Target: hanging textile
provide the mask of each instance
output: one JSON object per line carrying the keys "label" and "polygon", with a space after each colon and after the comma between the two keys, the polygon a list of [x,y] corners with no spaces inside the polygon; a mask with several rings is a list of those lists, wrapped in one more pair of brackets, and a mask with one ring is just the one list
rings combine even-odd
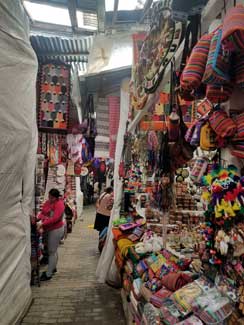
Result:
{"label": "hanging textile", "polygon": [[68,117],[70,101],[70,66],[63,64],[58,64],[60,65],[49,63],[51,64],[45,64],[41,66],[40,94],[39,103],[39,128],[58,129],[67,129],[68,125]]}
{"label": "hanging textile", "polygon": [[109,140],[110,138],[109,145],[109,157],[114,159],[115,157],[115,153],[117,137],[119,125],[120,115],[120,97],[118,96],[110,96],[108,97],[109,109],[109,131],[110,135]]}
{"label": "hanging textile", "polygon": [[95,152],[94,156],[97,157],[108,158],[109,156],[109,117],[108,102],[106,98],[100,98],[99,97],[98,102],[96,109],[97,123],[97,132],[98,134],[95,141]]}

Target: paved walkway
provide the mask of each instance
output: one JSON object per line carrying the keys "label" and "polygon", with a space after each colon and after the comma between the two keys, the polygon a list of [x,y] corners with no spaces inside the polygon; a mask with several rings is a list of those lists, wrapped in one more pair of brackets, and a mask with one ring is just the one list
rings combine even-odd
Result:
{"label": "paved walkway", "polygon": [[95,208],[86,208],[83,214],[84,222],[77,221],[72,232],[66,240],[64,245],[59,247],[59,255],[58,272],[51,281],[41,283],[41,288],[33,287],[33,295],[34,301],[28,313],[22,323],[23,325],[36,324],[68,324],[76,325],[80,324],[84,325],[109,324],[125,324],[120,295],[120,291],[96,282],[95,273],[97,263],[99,256],[97,248],[97,232],[87,226],[94,223]]}

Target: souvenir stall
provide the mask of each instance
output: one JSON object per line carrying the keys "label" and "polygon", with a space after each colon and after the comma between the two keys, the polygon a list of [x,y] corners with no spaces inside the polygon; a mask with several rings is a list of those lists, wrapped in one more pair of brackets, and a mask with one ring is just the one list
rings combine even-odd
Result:
{"label": "souvenir stall", "polygon": [[[71,87],[70,75],[71,73],[71,66],[58,61],[45,63],[39,62],[38,87],[38,126],[39,130],[38,137],[38,157],[36,171],[35,194],[35,214],[37,215],[41,209],[43,204],[48,198],[49,191],[53,188],[57,188],[61,194],[65,201],[65,216],[67,227],[67,233],[70,233],[77,217],[81,218],[83,207],[83,197],[80,185],[80,177],[86,174],[88,170],[83,164],[91,159],[91,152],[89,144],[91,140],[91,126],[93,121],[89,109],[86,118],[83,124],[78,124],[78,121],[74,121],[69,118],[72,102],[70,97]],[[32,224],[32,245],[33,275],[38,273],[40,260],[44,261],[41,256],[47,257],[46,238],[45,234],[40,233],[36,233],[35,224]]]}
{"label": "souvenir stall", "polygon": [[140,324],[243,324],[243,239],[244,196],[243,177],[243,103],[237,108],[234,103],[240,98],[244,98],[242,86],[243,25],[239,17],[244,14],[244,7],[240,5],[224,8],[221,21],[207,33],[201,35],[201,29],[196,30],[200,22],[199,17],[191,18],[188,25],[174,17],[174,12],[161,1],[154,6],[155,19],[141,49],[138,63],[135,67],[130,89],[131,106],[135,112],[127,115],[131,120],[129,126],[121,122],[119,131],[124,130],[123,149],[116,147],[115,170],[116,185],[115,202],[110,223],[111,234],[108,238],[98,265],[97,274],[100,280],[111,280],[121,285],[124,307],[128,320]]}

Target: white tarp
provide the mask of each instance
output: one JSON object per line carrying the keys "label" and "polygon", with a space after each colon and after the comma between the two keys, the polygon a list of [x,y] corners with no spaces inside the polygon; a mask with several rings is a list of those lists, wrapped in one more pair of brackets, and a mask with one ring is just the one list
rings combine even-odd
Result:
{"label": "white tarp", "polygon": [[29,221],[30,207],[33,197],[34,175],[37,139],[36,116],[36,93],[35,86],[37,70],[37,62],[35,54],[29,42],[28,27],[28,22],[20,0],[0,0],[0,117],[0,223],[0,321],[1,325],[15,324],[31,300],[30,277],[30,225]]}
{"label": "white tarp", "polygon": [[114,175],[114,205],[112,210],[111,215],[108,232],[108,236],[97,267],[96,274],[97,278],[99,282],[105,282],[107,279],[111,282],[116,280],[115,275],[111,280],[112,274],[117,274],[111,269],[111,265],[116,266],[112,263],[114,255],[113,235],[111,230],[113,220],[117,219],[120,214],[120,208],[122,196],[122,182],[119,177],[119,166],[121,159],[122,152],[124,141],[124,135],[126,130],[126,126],[128,117],[129,107],[129,80],[124,80],[121,87],[120,102],[120,121],[116,146],[115,158]]}

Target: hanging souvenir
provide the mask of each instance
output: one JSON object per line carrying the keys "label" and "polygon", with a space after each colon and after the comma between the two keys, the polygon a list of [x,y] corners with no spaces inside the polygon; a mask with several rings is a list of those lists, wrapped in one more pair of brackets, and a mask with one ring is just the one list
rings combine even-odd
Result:
{"label": "hanging souvenir", "polygon": [[150,31],[143,44],[141,50],[137,69],[139,81],[138,83],[138,88],[145,89],[146,92],[153,93],[157,88],[163,76],[166,67],[173,57],[182,40],[183,34],[183,22],[175,22],[171,17],[171,12],[163,1],[154,3],[152,24]]}
{"label": "hanging souvenir", "polygon": [[210,45],[212,37],[212,34],[206,34],[208,35],[203,35],[193,49],[189,59],[182,73],[180,81],[181,88],[185,90],[197,90],[200,86],[205,69],[207,61]]}
{"label": "hanging souvenir", "polygon": [[228,117],[227,113],[218,106],[217,106],[211,114],[210,113],[209,119],[209,123],[211,127],[218,136],[223,138],[230,137],[231,137],[236,133],[237,127],[234,121],[234,120],[229,117]]}
{"label": "hanging souvenir", "polygon": [[221,40],[223,48],[228,51],[235,52],[239,52],[239,51],[244,49],[244,6],[240,4],[239,4],[234,7],[228,10],[228,11],[223,21],[223,29],[222,38]]}
{"label": "hanging souvenir", "polygon": [[232,94],[233,90],[233,84],[231,83],[227,84],[221,85],[209,84],[208,84],[206,88],[206,97],[210,102],[218,104],[224,102],[228,101]]}
{"label": "hanging souvenir", "polygon": [[201,127],[200,140],[200,146],[202,150],[211,151],[211,150],[215,150],[217,146],[216,139],[216,135],[213,130],[210,126],[208,122],[206,124]]}
{"label": "hanging souvenir", "polygon": [[229,53],[223,53],[221,45],[222,27],[219,27],[215,32],[211,40],[210,49],[209,48],[208,58],[203,79],[203,83],[210,84],[218,84],[220,85],[229,84],[230,80],[230,72],[231,62]]}

